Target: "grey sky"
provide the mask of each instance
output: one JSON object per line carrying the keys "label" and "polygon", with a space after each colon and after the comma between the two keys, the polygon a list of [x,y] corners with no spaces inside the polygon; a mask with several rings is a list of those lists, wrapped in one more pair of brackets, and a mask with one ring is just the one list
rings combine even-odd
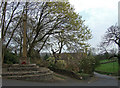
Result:
{"label": "grey sky", "polygon": [[88,42],[90,43],[92,47],[97,47],[97,46],[100,42],[101,40],[102,42],[102,37],[107,29],[108,28],[112,25],[116,25],[114,24],[118,23],[118,3],[120,0],[69,0],[70,2],[74,7],[76,12],[80,14],[81,15],[83,20],[85,20],[85,24],[91,29],[93,35],[93,39],[92,39]]}

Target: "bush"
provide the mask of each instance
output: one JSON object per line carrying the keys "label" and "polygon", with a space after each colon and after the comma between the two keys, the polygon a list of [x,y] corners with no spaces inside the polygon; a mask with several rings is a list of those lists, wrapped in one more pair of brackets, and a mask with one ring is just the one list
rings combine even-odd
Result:
{"label": "bush", "polygon": [[61,69],[65,69],[67,64],[65,61],[66,60],[57,60],[57,63],[55,64],[56,68]]}
{"label": "bush", "polygon": [[64,59],[66,63],[66,68],[65,69],[69,71],[76,72],[80,71],[79,70],[79,66],[78,65],[79,59],[77,58],[79,54],[80,57],[80,54],[76,53],[63,53],[65,54],[61,54],[61,59]]}
{"label": "bush", "polygon": [[55,67],[55,58],[54,57],[50,57],[47,59],[48,63],[48,67]]}
{"label": "bush", "polygon": [[57,60],[56,64],[55,62],[55,58],[54,57],[50,57],[47,59],[48,65],[48,67],[51,67],[59,69],[65,69],[67,64],[65,61],[66,60]]}
{"label": "bush", "polygon": [[74,62],[67,63],[66,70],[74,72],[79,72],[79,68],[78,63],[77,63],[73,61]]}
{"label": "bush", "polygon": [[4,57],[4,63],[7,64],[14,64],[19,63],[18,56],[8,50],[5,50]]}
{"label": "bush", "polygon": [[96,62],[94,57],[92,56],[87,56],[83,58],[82,57],[79,63],[80,72],[87,73],[85,74],[89,74],[93,73],[93,70],[94,72]]}
{"label": "bush", "polygon": [[40,65],[42,63],[42,59],[40,58],[32,58],[32,63],[34,63],[38,65]]}

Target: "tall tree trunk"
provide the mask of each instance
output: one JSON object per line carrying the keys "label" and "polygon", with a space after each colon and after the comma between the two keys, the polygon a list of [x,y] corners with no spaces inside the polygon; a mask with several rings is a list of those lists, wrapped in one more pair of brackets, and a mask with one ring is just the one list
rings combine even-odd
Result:
{"label": "tall tree trunk", "polygon": [[7,2],[5,2],[3,10],[2,19],[1,18],[2,26],[1,30],[2,28],[1,37],[2,50],[2,64],[4,61],[4,47],[3,46],[4,38],[3,34],[4,36],[5,25],[4,21],[5,23],[5,18],[6,12]]}

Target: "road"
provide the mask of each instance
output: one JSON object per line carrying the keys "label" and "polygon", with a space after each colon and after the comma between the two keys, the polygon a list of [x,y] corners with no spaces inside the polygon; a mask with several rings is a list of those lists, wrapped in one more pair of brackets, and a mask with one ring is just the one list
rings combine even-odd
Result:
{"label": "road", "polygon": [[2,86],[118,86],[118,81],[116,77],[114,77],[103,75],[96,73],[95,72],[95,77],[93,77],[89,80],[81,80],[73,79],[69,77],[66,76],[67,79],[62,81],[49,82],[45,83],[47,82],[36,82],[28,81],[18,80],[4,79],[2,81]]}

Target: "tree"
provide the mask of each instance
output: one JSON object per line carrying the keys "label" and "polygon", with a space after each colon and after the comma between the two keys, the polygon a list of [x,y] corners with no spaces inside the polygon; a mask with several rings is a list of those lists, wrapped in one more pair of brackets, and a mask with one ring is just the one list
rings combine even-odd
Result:
{"label": "tree", "polygon": [[[34,49],[37,50],[38,50],[39,54],[41,51],[45,46],[49,46],[49,44],[54,45],[52,44],[59,46],[56,48],[60,51],[57,52],[61,53],[63,49],[64,46],[67,46],[68,50],[73,50],[74,48],[78,49],[82,47],[86,47],[88,45],[84,42],[91,38],[91,33],[89,29],[84,25],[84,21],[82,20],[80,15],[74,12],[74,10],[71,6],[70,3],[66,2],[37,2],[35,3],[31,2],[33,3],[28,3],[27,22],[27,39],[28,55],[30,56]],[[19,26],[18,31],[16,31],[16,33],[20,31],[19,28],[23,29],[22,26],[22,21],[21,23]],[[18,39],[22,41],[22,39],[16,38],[19,36],[14,36],[15,43]],[[22,45],[20,44],[19,44],[17,45]],[[21,25],[21,28],[20,26]]]}
{"label": "tree", "polygon": [[64,17],[62,18],[63,22],[58,24],[56,28],[59,29],[55,32],[50,33],[53,34],[53,35],[49,37],[49,41],[46,42],[46,44],[56,47],[57,52],[60,54],[65,46],[66,48],[67,46],[67,50],[72,52],[77,51],[80,49],[81,49],[85,48],[89,46],[86,42],[87,40],[91,39],[91,33],[89,28],[88,30],[88,27],[84,25],[84,21],[80,18],[82,18],[79,14],[75,13],[73,8],[71,7],[69,3],[58,3],[58,6],[61,6],[59,5],[63,6],[60,8],[58,7],[58,11],[56,8],[56,12],[58,12],[58,13],[63,15],[60,15]]}
{"label": "tree", "polygon": [[98,53],[102,54],[103,57],[104,55],[104,59],[108,59],[109,57],[109,51],[105,45],[104,46],[104,42],[101,42],[99,46],[98,44],[99,50],[100,52]]}
{"label": "tree", "polygon": [[[118,47],[118,53],[116,56],[115,54],[109,58],[116,57],[118,58],[118,63],[120,68],[120,29],[117,25],[113,26],[115,25],[112,26],[108,28],[104,37],[104,39],[102,43],[103,45],[107,45],[107,46],[113,43],[115,43]],[[119,70],[119,74],[120,76],[120,72]]]}
{"label": "tree", "polygon": [[[84,25],[84,21],[81,19],[82,18],[80,15],[75,12],[74,8],[72,7],[69,2],[30,2],[27,4],[27,55],[28,55],[28,57],[32,57],[32,54],[34,54],[32,52],[36,51],[37,54],[44,50],[44,48],[49,48],[50,51],[51,45],[53,45],[53,49],[59,51],[55,53],[61,53],[64,48],[64,47],[67,47],[67,50],[71,52],[77,51],[82,49],[86,49],[87,47],[89,47],[89,44],[87,44],[87,40],[91,39],[91,32],[86,25]],[[23,21],[22,18],[23,18],[23,14],[25,10],[25,2],[17,3],[17,2],[11,3],[9,3],[10,6],[9,7],[7,6],[8,4],[6,6],[5,14],[7,14],[7,12],[12,13],[12,10],[9,11],[9,7],[13,7],[13,10],[16,7],[14,14],[13,14],[13,17],[11,17],[12,21],[10,22],[10,25],[8,26],[8,28],[6,27],[7,23],[9,23],[9,19],[6,15],[3,15],[3,17],[2,17],[4,19],[4,16],[6,17],[6,20],[8,20],[8,22],[3,24],[3,23],[2,23],[3,26],[2,27],[3,29],[2,35],[5,35],[3,39],[4,39],[4,44],[6,48],[10,47],[10,48],[16,49],[16,51],[20,53],[20,57],[22,53],[22,49],[24,48],[22,47],[23,44]],[[4,12],[4,9],[5,3],[4,2],[2,7]],[[7,28],[6,33],[5,30],[3,30]],[[4,20],[1,21],[4,22]],[[56,48],[54,46],[56,46]]]}
{"label": "tree", "polygon": [[[4,46],[3,48],[2,46],[2,53],[3,51],[2,58],[3,59],[2,62],[4,61],[4,52],[9,45],[17,28],[21,21],[21,18],[23,17],[21,17],[24,10],[25,9],[20,7],[23,5],[19,3],[21,2],[10,2],[12,3],[4,2],[2,0],[1,4],[0,8],[1,8],[0,12],[2,13],[0,14],[1,20],[1,39]],[[18,14],[20,16],[18,19]]]}

